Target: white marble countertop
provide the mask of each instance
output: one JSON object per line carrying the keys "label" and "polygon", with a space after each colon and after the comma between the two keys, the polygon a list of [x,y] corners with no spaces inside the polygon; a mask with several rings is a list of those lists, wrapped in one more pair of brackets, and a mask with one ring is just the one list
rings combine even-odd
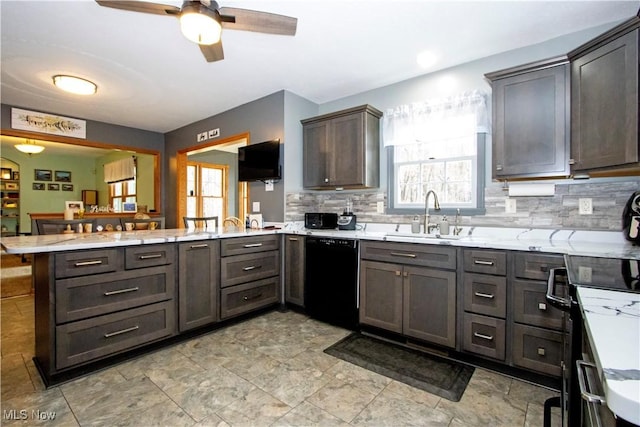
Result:
{"label": "white marble countertop", "polygon": [[443,236],[439,239],[436,235],[412,234],[408,225],[396,226],[392,224],[367,224],[367,228],[354,231],[322,230],[307,230],[302,223],[279,224],[280,229],[240,231],[211,231],[177,229],[143,230],[128,232],[106,232],[86,234],[78,233],[63,235],[18,236],[1,238],[1,244],[7,253],[35,253],[161,243],[282,233],[371,240],[458,246],[552,253],[613,258],[640,259],[640,247],[625,241],[621,232],[571,230],[567,229],[537,229],[482,227],[465,227],[458,236]]}
{"label": "white marble countertop", "polygon": [[615,415],[640,426],[640,293],[623,292],[583,287],[578,287],[578,295],[587,333],[591,342],[599,375],[602,381],[607,405]]}

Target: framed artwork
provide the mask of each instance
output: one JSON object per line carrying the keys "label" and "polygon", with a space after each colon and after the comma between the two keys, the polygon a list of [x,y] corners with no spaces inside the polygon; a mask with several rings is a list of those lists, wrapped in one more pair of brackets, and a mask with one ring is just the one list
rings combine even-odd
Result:
{"label": "framed artwork", "polygon": [[45,183],[33,183],[32,185],[32,189],[35,190],[45,190]]}
{"label": "framed artwork", "polygon": [[56,183],[49,183],[48,186],[48,190],[51,191],[59,191],[60,189],[60,184]]}
{"label": "framed artwork", "polygon": [[77,213],[78,211],[83,210],[84,210],[84,206],[82,201],[65,201],[65,210],[70,209]]}
{"label": "framed artwork", "polygon": [[34,178],[37,181],[52,181],[52,170],[35,169]]}
{"label": "framed artwork", "polygon": [[55,173],[55,181],[60,182],[71,182],[71,172],[67,171],[60,171],[56,170]]}
{"label": "framed artwork", "polygon": [[137,212],[137,203],[135,202],[124,202],[123,205],[122,211],[125,212]]}
{"label": "framed artwork", "polygon": [[68,136],[78,138],[86,139],[86,121],[78,119],[16,108],[11,108],[11,127],[15,129],[52,134]]}
{"label": "framed artwork", "polygon": [[62,184],[62,191],[73,191],[73,184]]}
{"label": "framed artwork", "polygon": [[0,179],[8,179],[6,180],[12,179],[12,169],[8,168],[0,168]]}
{"label": "framed artwork", "polygon": [[13,171],[12,174],[12,179],[15,180],[19,180],[20,178],[20,172],[18,171]]}

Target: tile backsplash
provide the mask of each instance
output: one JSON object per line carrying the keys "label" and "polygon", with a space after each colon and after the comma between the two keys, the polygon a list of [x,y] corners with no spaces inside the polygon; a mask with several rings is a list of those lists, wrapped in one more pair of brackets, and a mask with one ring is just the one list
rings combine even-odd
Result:
{"label": "tile backsplash", "polygon": [[[607,180],[562,184],[556,184],[554,196],[536,197],[514,197],[517,201],[517,210],[515,214],[505,214],[505,202],[508,197],[502,186],[494,183],[485,189],[485,215],[462,216],[462,226],[478,226],[540,228],[562,228],[604,230],[621,230],[621,214],[627,201],[634,191],[640,190],[640,178],[633,177],[626,180]],[[354,213],[358,216],[358,222],[393,223],[408,224],[414,215],[390,215],[377,213],[378,202],[383,202],[387,207],[387,192],[349,192],[342,192],[305,192],[287,193],[286,198],[286,221],[303,221],[305,212],[343,212],[348,197],[352,200]],[[579,198],[592,198],[593,215],[578,215],[578,202]]]}

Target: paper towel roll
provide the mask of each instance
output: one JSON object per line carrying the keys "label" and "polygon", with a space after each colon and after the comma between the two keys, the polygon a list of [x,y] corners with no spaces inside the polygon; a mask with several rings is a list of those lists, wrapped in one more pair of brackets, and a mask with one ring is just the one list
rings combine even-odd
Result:
{"label": "paper towel roll", "polygon": [[71,209],[68,208],[64,210],[64,220],[73,220],[74,218],[74,211]]}
{"label": "paper towel roll", "polygon": [[509,183],[509,196],[553,196],[555,193],[555,183]]}

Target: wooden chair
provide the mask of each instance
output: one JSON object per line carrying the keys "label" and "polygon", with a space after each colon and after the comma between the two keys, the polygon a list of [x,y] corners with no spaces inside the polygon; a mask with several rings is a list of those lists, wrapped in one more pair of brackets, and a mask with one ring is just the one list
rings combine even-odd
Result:
{"label": "wooden chair", "polygon": [[37,219],[36,221],[37,235],[58,234],[62,234],[67,228],[67,226],[76,233],[78,232],[78,224],[82,224],[84,233],[84,228],[85,224],[92,224],[92,232],[96,232],[97,220],[95,219],[78,219],[70,220],[48,219]]}
{"label": "wooden chair", "polygon": [[157,217],[140,219],[132,218],[126,218],[122,217],[124,218],[120,218],[121,225],[123,230],[126,230],[126,223],[134,223],[134,230],[145,230],[150,229],[150,223],[156,223],[156,229],[165,229],[164,222],[164,217]]}
{"label": "wooden chair", "polygon": [[218,229],[218,216],[213,216],[211,217],[183,217],[185,228],[190,229],[195,229],[214,230],[214,231]]}

